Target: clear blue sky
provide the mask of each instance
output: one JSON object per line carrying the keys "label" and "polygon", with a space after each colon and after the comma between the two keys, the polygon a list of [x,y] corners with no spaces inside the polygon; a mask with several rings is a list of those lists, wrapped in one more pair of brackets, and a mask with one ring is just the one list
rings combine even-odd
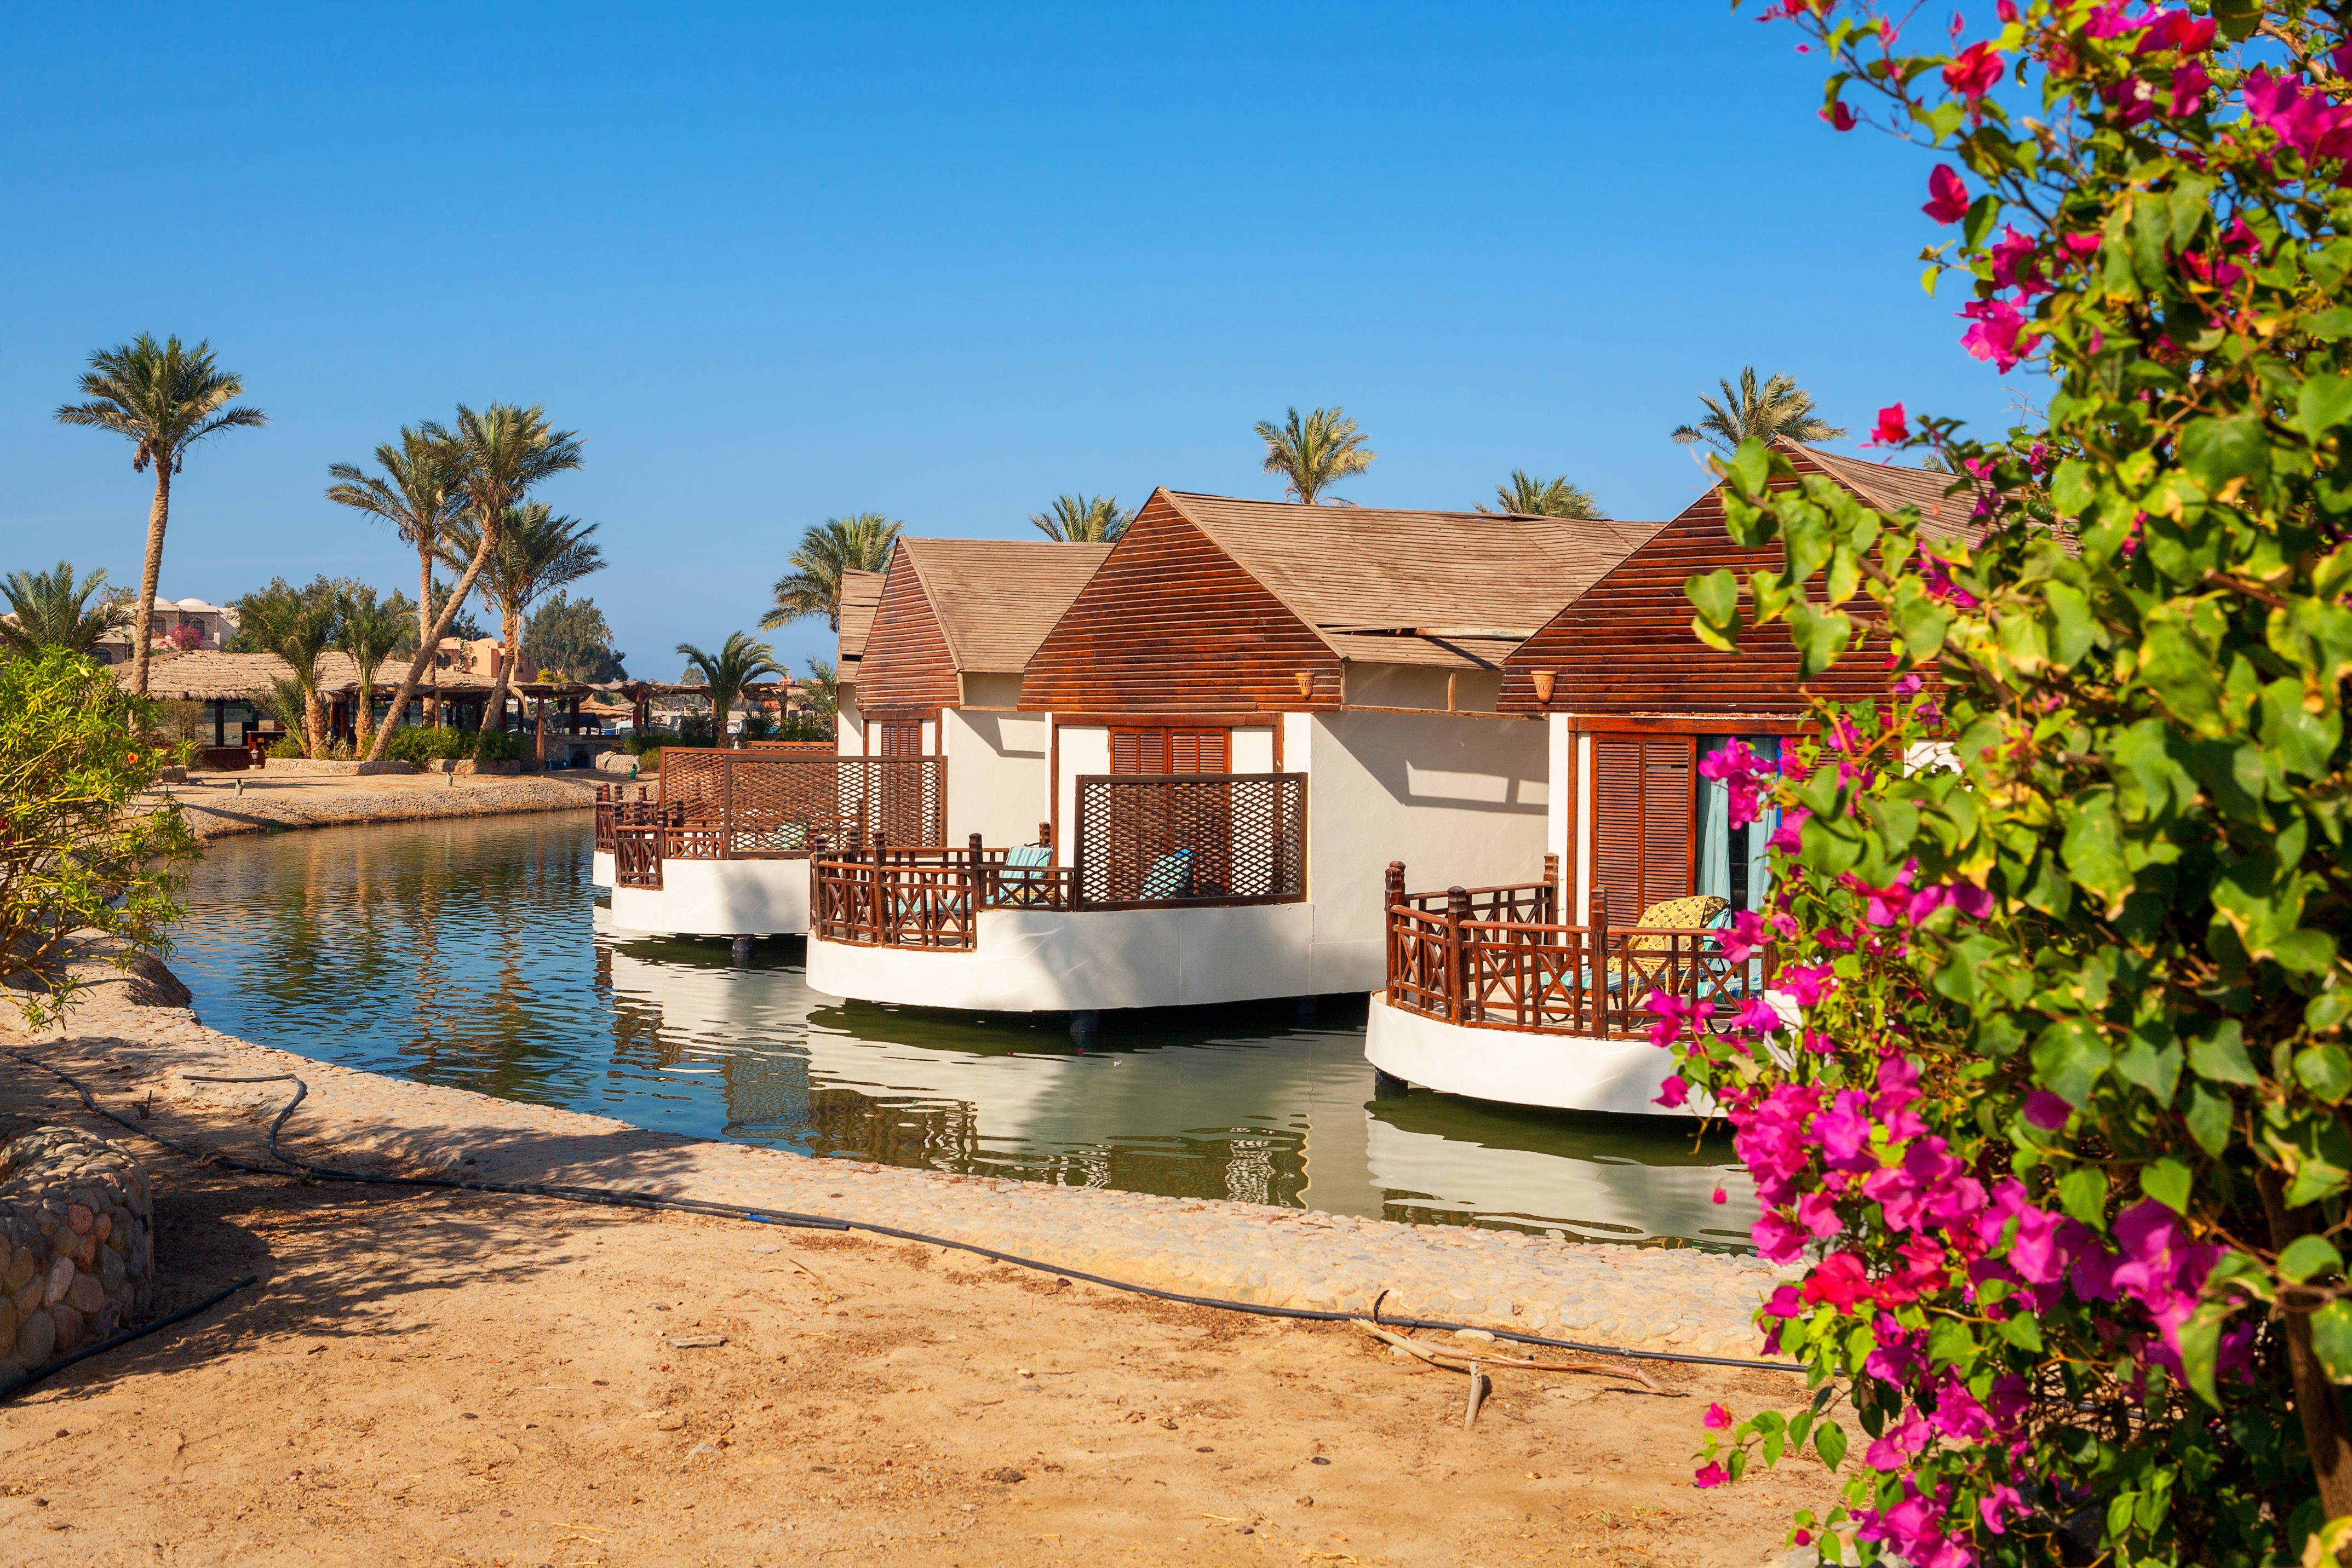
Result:
{"label": "clear blue sky", "polygon": [[[1667,433],[1742,363],[1793,372],[1857,438],[1886,402],[2005,425],[2016,391],[1957,348],[1956,299],[1920,291],[1925,155],[1867,131],[1838,136],[1818,120],[1820,57],[1715,0],[1646,5],[791,7],[15,7],[1,54],[0,570],[69,559],[135,583],[149,489],[120,439],[53,423],[89,351],[144,330],[209,339],[274,423],[196,450],[177,486],[163,591],[226,599],[277,574],[351,574],[414,591],[414,561],[386,528],[324,503],[325,468],[460,402],[536,401],[584,437],[588,464],[542,497],[597,523],[612,567],[589,583],[635,674],[674,675],[674,646],[753,624],[800,529],[830,515],[877,508],[920,534],[1018,537],[1058,491],[1278,493],[1251,427],[1292,404],[1344,403],[1381,456],[1344,494],[1364,504],[1469,507],[1515,465],[1573,477],[1621,517],[1670,516],[1705,482]],[[820,622],[776,639],[795,662],[830,646]]]}

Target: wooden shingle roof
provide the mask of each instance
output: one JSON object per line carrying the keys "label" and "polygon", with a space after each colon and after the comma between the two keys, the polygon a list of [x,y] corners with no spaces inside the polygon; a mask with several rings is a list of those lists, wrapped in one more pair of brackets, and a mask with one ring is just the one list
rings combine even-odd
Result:
{"label": "wooden shingle roof", "polygon": [[1974,514],[1973,485],[1956,495],[1948,494],[1958,481],[1950,473],[1849,457],[1783,442],[1780,448],[1801,470],[1810,465],[1851,490],[1866,504],[1882,512],[1893,513],[1908,505],[1918,508],[1924,531],[1932,536],[1971,538],[1979,531]]}
{"label": "wooden shingle roof", "polygon": [[1050,541],[952,538],[901,538],[901,546],[929,601],[958,672],[1021,674],[1037,647],[1109,554],[1111,546]]}
{"label": "wooden shingle roof", "polygon": [[853,678],[856,664],[862,657],[882,593],[886,573],[853,570],[843,572],[840,601],[837,673],[840,678]]}
{"label": "wooden shingle roof", "polygon": [[1354,661],[1488,669],[1665,524],[1459,512],[1315,506],[1162,492],[1174,508],[1310,628],[1339,658]]}

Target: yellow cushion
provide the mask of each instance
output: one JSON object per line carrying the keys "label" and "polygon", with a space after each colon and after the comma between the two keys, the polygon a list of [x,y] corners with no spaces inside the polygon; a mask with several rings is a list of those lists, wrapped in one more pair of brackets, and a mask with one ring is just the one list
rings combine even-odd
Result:
{"label": "yellow cushion", "polygon": [[[1671,930],[1696,930],[1708,928],[1715,918],[1729,907],[1728,901],[1715,895],[1696,895],[1659,902],[1643,910],[1635,924],[1637,927]],[[1669,949],[1670,939],[1663,936],[1632,936],[1624,944],[1627,952],[1664,952]]]}

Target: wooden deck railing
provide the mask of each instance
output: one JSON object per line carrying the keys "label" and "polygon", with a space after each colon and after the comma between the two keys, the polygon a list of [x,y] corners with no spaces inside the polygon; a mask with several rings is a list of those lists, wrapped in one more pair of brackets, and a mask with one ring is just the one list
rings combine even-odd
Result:
{"label": "wooden deck railing", "polygon": [[1469,1027],[1603,1038],[1644,1038],[1654,1020],[1647,1000],[1656,991],[1681,998],[1713,997],[1727,1003],[1761,988],[1773,970],[1773,952],[1735,965],[1725,954],[1717,929],[1612,927],[1605,890],[1595,890],[1587,924],[1573,926],[1546,917],[1558,908],[1557,880],[1520,886],[1414,894],[1403,891],[1403,866],[1392,862],[1388,877],[1386,998],[1391,1005]]}
{"label": "wooden deck railing", "polygon": [[628,784],[601,784],[596,787],[594,848],[601,852],[614,853],[614,828],[622,822],[643,824],[656,821],[657,803],[652,797],[650,785],[638,784],[634,800],[628,796]]}
{"label": "wooden deck railing", "polygon": [[[857,945],[935,949],[971,949],[976,943],[978,911],[996,909],[1073,909],[1076,881],[1071,867],[1009,865],[1009,850],[984,848],[976,833],[964,849],[890,846],[886,841],[813,858],[812,931],[825,939]],[[1041,842],[1049,841],[1050,827],[1041,824]]]}

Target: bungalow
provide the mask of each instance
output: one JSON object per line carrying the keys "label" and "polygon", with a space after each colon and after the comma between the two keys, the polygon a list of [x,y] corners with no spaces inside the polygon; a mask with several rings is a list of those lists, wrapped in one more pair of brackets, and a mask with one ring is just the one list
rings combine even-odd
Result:
{"label": "bungalow", "polygon": [[[1465,881],[1496,881],[1544,852],[1545,735],[1528,716],[1499,711],[1505,655],[1662,525],[1296,505],[1178,493],[1159,489],[1029,658],[1017,702],[1045,757],[1029,808],[1043,831],[1028,843],[1010,794],[952,823],[948,850],[819,858],[808,974],[813,988],[856,999],[987,1010],[1097,1013],[1100,1009],[1318,995],[1380,985],[1383,847],[1394,844]],[[894,590],[887,589],[861,677],[870,735],[881,715],[880,643]]]}
{"label": "bungalow", "polygon": [[[1726,535],[1719,487],[1700,499],[1564,605],[1504,661],[1497,706],[1543,723],[1548,788],[1540,881],[1525,881],[1532,854],[1510,881],[1483,887],[1435,866],[1423,883],[1444,892],[1407,893],[1405,877],[1423,868],[1409,852],[1391,871],[1383,988],[1371,999],[1367,1052],[1389,1077],[1481,1098],[1571,1108],[1652,1114],[1667,1059],[1647,1043],[1649,994],[1730,994],[1762,984],[1769,958],[1731,966],[1716,933],[1734,911],[1765,906],[1769,821],[1731,828],[1725,786],[1700,776],[1701,759],[1738,739],[1768,757],[1804,727],[1811,698],[1867,702],[1885,693],[1876,661],[1854,657],[1806,682],[1785,634],[1760,635],[1732,654],[1696,643],[1684,587],[1693,576],[1725,568],[1743,578],[1774,555],[1736,547]],[[1970,507],[1948,475],[1843,457],[1791,444],[1784,448],[1800,473],[1826,475],[1879,510],[1917,507],[1930,533],[1965,533]]]}
{"label": "bungalow", "polygon": [[1029,656],[1103,560],[1109,547],[1034,541],[901,538],[868,612],[862,573],[844,582],[843,664],[856,665],[834,756],[773,749],[735,751],[664,750],[659,802],[612,802],[613,921],[620,929],[743,938],[808,932],[811,856],[885,846],[936,855],[954,839],[1034,833],[1046,791],[1046,722],[1014,711]]}

